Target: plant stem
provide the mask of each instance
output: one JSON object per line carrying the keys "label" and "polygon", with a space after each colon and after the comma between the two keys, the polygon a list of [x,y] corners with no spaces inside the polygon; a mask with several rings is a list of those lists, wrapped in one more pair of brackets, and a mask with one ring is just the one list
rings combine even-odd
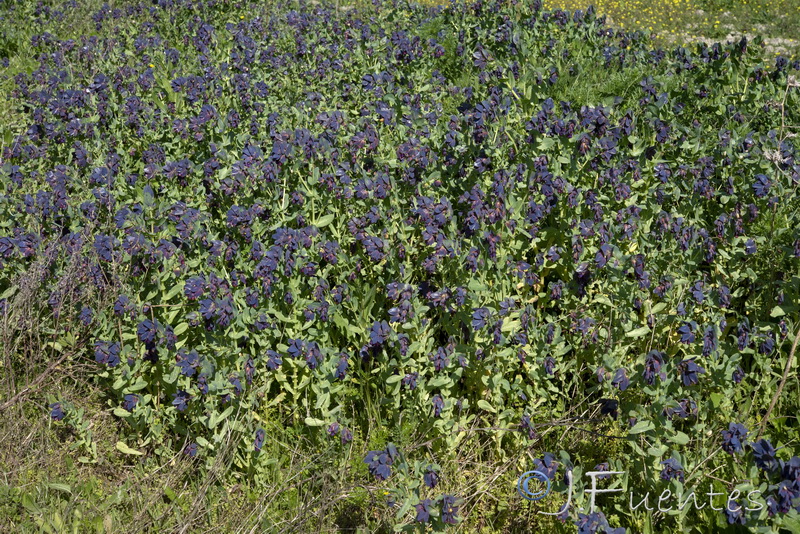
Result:
{"label": "plant stem", "polygon": [[800,328],[798,328],[790,353],[785,366],[781,381],[768,409],[761,423],[758,435],[759,439],[764,431],[770,416],[781,394],[787,380],[794,358],[797,347],[800,340]]}

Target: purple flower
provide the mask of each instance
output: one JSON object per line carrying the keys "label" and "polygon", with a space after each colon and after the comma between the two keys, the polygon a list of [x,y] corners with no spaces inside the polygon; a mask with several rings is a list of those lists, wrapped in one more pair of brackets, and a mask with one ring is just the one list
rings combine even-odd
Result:
{"label": "purple flower", "polygon": [[431,355],[430,358],[433,362],[435,371],[440,371],[449,365],[450,360],[447,356],[447,352],[443,347],[439,347],[434,355]]}
{"label": "purple flower", "polygon": [[520,429],[526,431],[529,439],[533,439],[536,437],[536,433],[529,416],[526,414],[521,417]]}
{"label": "purple flower", "polygon": [[186,444],[188,445],[184,448],[183,452],[190,457],[194,457],[197,455],[198,447],[197,443],[191,442],[193,443]]}
{"label": "purple flower", "polygon": [[430,466],[426,471],[423,477],[423,481],[425,485],[429,488],[433,489],[438,484],[439,480],[439,476],[437,472],[433,470]]}
{"label": "purple flower", "polygon": [[705,369],[697,364],[692,358],[684,360],[677,366],[684,385],[689,386],[697,384],[699,380],[698,374],[705,374]]}
{"label": "purple flower", "polygon": [[[610,467],[608,462],[604,462],[595,466],[594,471],[610,471]],[[597,478],[599,480],[607,479],[611,478],[611,475],[598,475]]]}
{"label": "purple flower", "polygon": [[702,303],[704,300],[704,285],[702,281],[697,281],[693,286],[691,290],[692,295],[698,303]]}
{"label": "purple flower", "polygon": [[595,374],[597,378],[598,382],[599,383],[603,383],[603,382],[611,377],[611,374],[606,370],[604,366],[600,366],[596,369]]}
{"label": "purple flower", "polygon": [[252,357],[249,357],[245,364],[245,369],[244,367],[246,382],[248,386],[252,384],[252,380],[254,376],[255,370],[255,363]]}
{"label": "purple flower", "polygon": [[88,326],[92,323],[93,319],[93,310],[88,307],[83,307],[81,311],[79,316],[79,320],[86,326]]}
{"label": "purple flower", "polygon": [[440,394],[435,394],[432,400],[434,417],[439,417],[444,407],[444,400]]}
{"label": "purple flower", "polygon": [[777,498],[778,512],[784,514],[789,512],[793,506],[793,502],[800,494],[800,492],[795,489],[791,480],[783,480],[778,484],[777,493]]}
{"label": "purple flower", "polygon": [[697,406],[694,400],[688,399],[682,399],[677,403],[678,407],[668,407],[664,409],[664,414],[671,419],[675,416],[685,419],[692,415],[697,415]]}
{"label": "purple flower", "polygon": [[779,513],[778,504],[776,500],[773,495],[768,495],[765,500],[766,502],[766,506],[769,517],[773,517]]}
{"label": "purple flower", "polygon": [[677,329],[680,336],[680,342],[688,344],[695,342],[695,336],[694,331],[697,327],[696,322],[692,321],[691,322],[687,322]]}
{"label": "purple flower", "polygon": [[207,376],[204,374],[200,374],[198,377],[197,381],[197,385],[199,390],[202,394],[206,394],[208,393],[208,389]]}
{"label": "purple flower", "polygon": [[754,461],[757,467],[765,471],[772,471],[777,467],[776,450],[768,440],[762,438],[757,441],[750,444],[750,446],[753,452]]}
{"label": "purple flower", "polygon": [[155,323],[148,318],[138,325],[137,329],[137,333],[140,340],[144,343],[151,343],[155,342],[157,331],[157,327]]}
{"label": "purple flower", "polygon": [[415,521],[425,523],[429,522],[430,518],[431,508],[433,503],[430,499],[426,499],[415,505],[416,513]]}
{"label": "purple flower", "polygon": [[676,478],[683,482],[684,480],[684,470],[677,460],[671,458],[660,462],[663,467],[660,476],[661,479],[667,481]]}
{"label": "purple flower", "polygon": [[515,306],[515,302],[513,298],[508,298],[499,303],[499,315],[502,317],[507,316],[511,310],[513,310]]}
{"label": "purple flower", "polygon": [[188,300],[194,300],[198,299],[204,295],[206,282],[203,277],[193,277],[188,279],[185,283],[184,288],[184,293]]}
{"label": "purple flower", "polygon": [[726,308],[730,307],[731,303],[731,296],[730,289],[725,285],[721,285],[719,288],[719,303],[721,307]]}
{"label": "purple flower", "polygon": [[410,373],[405,375],[401,381],[401,384],[411,390],[414,390],[417,386],[418,372],[413,372],[415,373]]}
{"label": "purple flower", "polygon": [[125,410],[131,413],[135,407],[138,403],[139,399],[137,395],[132,394],[128,394],[124,396],[123,404],[122,405]]}
{"label": "purple flower", "polygon": [[115,302],[113,307],[113,311],[116,316],[121,317],[131,310],[130,298],[125,295],[120,295]]}
{"label": "purple flower", "polygon": [[740,322],[737,328],[737,332],[738,346],[739,350],[743,350],[750,344],[749,331],[749,325],[746,318],[741,322]]}
{"label": "purple flower", "polygon": [[279,368],[282,363],[281,357],[276,351],[272,350],[268,350],[266,353],[267,359],[267,367],[271,370],[275,370]]}
{"label": "purple flower", "polygon": [[188,406],[188,401],[190,400],[190,396],[187,392],[183,391],[179,391],[173,394],[173,398],[172,405],[176,407],[178,411],[182,412],[186,410]]}
{"label": "purple flower", "polygon": [[553,481],[556,474],[559,464],[551,453],[545,452],[541,459],[537,458],[533,460],[533,464],[536,470],[541,472]]}
{"label": "purple flower", "polygon": [[735,500],[728,500],[724,512],[726,516],[728,524],[737,524],[746,525],[746,518],[744,512],[744,508]]}
{"label": "purple flower", "polygon": [[709,325],[706,329],[703,336],[703,348],[702,352],[703,356],[708,356],[713,352],[717,350],[717,341],[716,332],[713,325]]}
{"label": "purple flower", "polygon": [[761,198],[766,197],[769,193],[771,182],[767,176],[763,174],[757,174],[753,183],[752,187],[756,197]]}
{"label": "purple flower", "polygon": [[732,375],[732,381],[735,383],[733,384],[737,384],[741,383],[745,376],[745,373],[741,366],[737,366]]}
{"label": "purple flower", "polygon": [[100,258],[104,261],[109,262],[113,261],[114,248],[116,241],[113,237],[101,234],[96,236],[94,246],[95,250]]}
{"label": "purple flower", "polygon": [[305,351],[305,342],[300,339],[289,339],[289,345],[287,351],[289,355],[292,359],[296,359],[303,355]]}
{"label": "purple flower", "polygon": [[605,516],[602,512],[598,511],[587,515],[579,513],[575,524],[578,528],[578,534],[625,534],[626,530],[622,527],[616,528],[611,528]]}
{"label": "purple flower", "polygon": [[55,421],[61,421],[65,417],[65,413],[62,406],[61,402],[56,402],[49,406],[51,410],[50,414],[51,418]]}
{"label": "purple flower", "polygon": [[184,349],[180,349],[176,356],[178,368],[180,367],[182,375],[190,377],[194,375],[197,369],[200,365],[199,356],[197,352],[193,350],[187,354]]}
{"label": "purple flower", "polygon": [[597,264],[598,268],[603,268],[611,257],[613,251],[613,247],[607,244],[602,244],[596,254],[595,261]]}
{"label": "purple flower", "polygon": [[441,516],[444,523],[449,524],[457,524],[459,507],[457,505],[457,500],[454,496],[448,495],[443,495],[441,499]]}
{"label": "purple flower", "polygon": [[612,380],[612,385],[616,387],[621,391],[625,391],[629,385],[629,380],[627,376],[625,368],[619,368],[616,372]]}
{"label": "purple flower", "polygon": [[94,343],[95,349],[95,360],[99,363],[106,364],[111,367],[116,367],[120,362],[121,345],[117,342],[111,342],[99,340]]}
{"label": "purple flower", "polygon": [[368,465],[369,472],[380,481],[388,479],[391,475],[391,466],[398,455],[396,448],[390,442],[386,449],[378,451],[369,451],[363,462]]}
{"label": "purple flower", "polygon": [[335,377],[339,380],[344,380],[349,366],[348,358],[346,354],[342,354],[339,359],[335,373]]}
{"label": "purple flower", "polygon": [[243,389],[240,380],[237,376],[232,376],[230,377],[229,378],[229,382],[234,388],[234,392],[237,396],[241,394]]}
{"label": "purple flower", "polygon": [[377,346],[383,344],[389,337],[391,333],[391,329],[386,321],[382,321],[378,322],[376,321],[373,325],[370,331],[370,342],[373,346]]}
{"label": "purple flower", "polygon": [[260,428],[256,431],[254,443],[254,449],[256,452],[260,452],[264,443],[265,437],[265,431]]}
{"label": "purple flower", "polygon": [[618,401],[614,399],[600,399],[600,413],[603,415],[608,415],[615,419],[618,417]]}
{"label": "purple flower", "polygon": [[321,359],[321,351],[318,346],[316,342],[308,342],[306,346],[305,358],[307,366],[312,370],[317,368]]}
{"label": "purple flower", "polygon": [[722,449],[731,454],[737,453],[742,451],[743,442],[748,432],[746,428],[742,425],[737,423],[730,423],[728,430],[723,430],[721,433],[723,442],[722,445]]}
{"label": "purple flower", "polygon": [[544,359],[542,364],[545,370],[548,375],[553,376],[554,374],[554,370],[556,362],[552,356],[548,356],[544,358]]}
{"label": "purple flower", "polygon": [[490,316],[490,311],[486,308],[481,307],[475,310],[472,315],[472,326],[474,330],[479,330],[485,327]]}
{"label": "purple flower", "polygon": [[654,384],[655,377],[657,376],[662,380],[666,379],[666,375],[662,369],[666,355],[662,352],[655,350],[651,350],[645,358],[645,367],[642,375],[646,383],[650,385]]}

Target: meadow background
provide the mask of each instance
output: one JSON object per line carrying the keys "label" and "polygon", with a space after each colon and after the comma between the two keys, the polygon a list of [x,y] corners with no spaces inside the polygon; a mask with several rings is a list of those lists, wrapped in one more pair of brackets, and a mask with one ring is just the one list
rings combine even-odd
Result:
{"label": "meadow background", "polygon": [[[800,532],[797,509],[800,475],[797,416],[800,394],[795,353],[798,330],[798,72],[800,5],[795,1],[598,1],[593,14],[580,2],[545,2],[543,10],[567,9],[526,28],[515,43],[503,23],[539,13],[530,3],[499,2],[442,15],[434,5],[341,2],[276,8],[266,3],[219,3],[212,9],[174,7],[161,19],[144,4],[118,28],[109,14],[137,2],[3,2],[0,9],[0,128],[3,195],[3,358],[0,373],[0,530],[11,532],[576,532],[604,532],[623,525],[630,532]],[[83,252],[92,265],[57,256],[54,266],[26,248],[26,227],[56,234],[36,192],[57,163],[76,168],[72,197],[90,202],[104,181],[59,141],[39,160],[11,148],[47,137],[45,124],[68,133],[71,118],[54,104],[38,116],[36,96],[73,79],[90,84],[101,70],[127,66],[127,81],[112,90],[113,118],[94,134],[74,133],[98,162],[118,134],[123,163],[143,174],[148,142],[163,142],[180,179],[179,154],[205,151],[206,142],[163,126],[164,140],[135,119],[120,94],[172,95],[159,112],[188,120],[201,111],[170,82],[206,67],[228,61],[245,73],[254,18],[292,20],[317,8],[341,23],[363,11],[373,24],[420,34],[419,45],[391,42],[423,64],[406,70],[403,54],[384,64],[365,52],[350,61],[376,77],[356,80],[353,99],[337,93],[348,78],[327,55],[318,89],[355,116],[396,88],[381,72],[390,71],[422,92],[423,105],[398,98],[373,130],[349,130],[331,142],[356,160],[368,152],[393,171],[389,196],[370,181],[363,196],[347,202],[322,190],[347,172],[304,163],[271,184],[265,204],[277,223],[224,203],[258,204],[220,176],[216,208],[229,217],[208,223],[212,240],[229,235],[244,248],[248,230],[277,242],[320,238],[292,232],[308,223],[348,244],[275,284],[295,296],[266,297],[268,320],[253,313],[232,324],[220,308],[196,302],[225,283],[196,279],[206,253],[181,274],[145,284],[121,267],[134,262],[103,240],[139,216],[100,213]],[[774,494],[785,511],[755,514],[748,523],[708,510],[694,514],[629,513],[624,503],[599,516],[546,517],[516,494],[517,476],[534,467],[562,476],[565,466],[577,466],[576,476],[596,465],[607,470],[631,465],[637,474],[624,480],[625,489],[682,487],[685,480]],[[579,186],[609,188],[595,204],[620,236],[637,225],[636,201],[659,239],[646,232],[614,248],[586,229],[586,250],[564,237],[573,231],[566,212],[546,210],[554,184],[548,165]],[[222,169],[244,169],[246,156],[291,167],[276,153],[245,152],[250,140],[277,141],[256,108],[259,125],[220,117],[246,100],[232,81],[211,98],[221,116],[197,128],[221,143]],[[153,210],[143,230],[164,262],[180,216],[168,209],[205,187],[198,165],[195,182],[153,192],[119,177],[114,192],[121,202]],[[298,107],[291,124],[299,127],[319,101],[293,82],[312,78],[311,64],[273,81],[263,99],[274,109]],[[218,377],[207,381],[224,402],[202,411],[182,396],[206,369],[182,346],[217,350]],[[319,329],[319,290],[333,303],[349,281],[355,301],[332,312],[334,326]],[[137,31],[164,34],[192,62],[173,62],[151,41],[137,41]],[[531,199],[512,184],[520,161],[537,174],[531,186],[551,191]],[[317,13],[310,33],[322,54],[342,33],[327,29]],[[458,180],[485,185],[486,195],[515,208],[495,213]],[[495,236],[507,227],[515,238],[486,246],[483,234],[461,235],[465,220]],[[123,42],[86,59],[79,51],[91,36]],[[202,20],[211,21],[223,45],[209,53],[201,46]],[[81,229],[93,210],[74,202],[66,232]],[[681,224],[713,227],[715,219],[722,235],[686,237]],[[477,245],[452,258],[437,235]],[[293,48],[296,28],[279,24],[277,49]],[[537,56],[526,69],[504,47],[510,42]],[[346,355],[298,341],[324,335]],[[268,321],[289,324],[288,338],[258,337],[276,327]],[[661,194],[676,216],[665,223],[653,198]],[[582,262],[602,274],[597,285],[584,286]],[[393,258],[392,238],[409,242],[409,258]],[[413,224],[391,209],[395,200],[416,211]],[[439,162],[409,139],[424,132]],[[404,130],[388,124],[426,106]],[[423,498],[430,498],[431,521],[416,521]],[[513,234],[545,220],[543,236]],[[384,250],[367,232],[383,223]],[[779,451],[752,447],[757,437],[766,436]],[[605,121],[627,133],[610,143]],[[324,266],[331,286],[310,282]],[[528,274],[532,265],[551,275],[546,282]],[[507,102],[489,90],[495,83],[507,90]],[[474,99],[447,87],[475,87]],[[441,291],[427,282],[432,271],[445,286]],[[709,242],[718,243],[719,257],[706,256]],[[88,288],[70,302],[66,288]],[[231,306],[246,310],[244,291]],[[592,149],[580,150],[582,127]],[[559,506],[561,493],[541,506]],[[626,116],[621,100],[636,108]]]}

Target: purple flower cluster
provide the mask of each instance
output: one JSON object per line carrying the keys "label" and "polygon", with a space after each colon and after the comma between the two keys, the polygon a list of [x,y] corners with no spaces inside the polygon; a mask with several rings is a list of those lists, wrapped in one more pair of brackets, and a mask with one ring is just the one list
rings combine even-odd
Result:
{"label": "purple flower cluster", "polygon": [[395,460],[399,457],[399,453],[394,445],[390,443],[384,450],[376,451],[369,451],[363,462],[367,464],[370,474],[380,481],[388,479],[391,475],[391,467]]}

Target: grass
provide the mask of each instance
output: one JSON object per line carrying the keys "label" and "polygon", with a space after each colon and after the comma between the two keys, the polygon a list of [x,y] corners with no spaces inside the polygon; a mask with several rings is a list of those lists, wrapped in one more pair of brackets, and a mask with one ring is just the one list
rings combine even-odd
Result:
{"label": "grass", "polygon": [[[605,15],[610,26],[628,30],[639,30],[651,33],[655,41],[662,46],[672,46],[687,42],[705,41],[709,44],[719,41],[738,40],[744,35],[751,39],[762,35],[770,53],[794,56],[800,51],[800,0],[573,0],[544,0],[545,9],[585,10],[592,4],[598,14]],[[433,5],[447,3],[440,0],[421,0],[422,4]]]}
{"label": "grass", "polygon": [[[361,482],[369,479],[360,452],[383,445],[389,436],[404,450],[431,447],[408,426],[391,437],[382,430],[371,436],[356,438],[344,459],[334,444],[320,448],[293,435],[292,428],[271,427],[265,457],[282,459],[262,481],[230,476],[232,457],[223,453],[209,470],[198,469],[197,461],[179,454],[166,464],[160,464],[155,457],[124,456],[113,447],[117,439],[116,425],[99,400],[90,396],[80,400],[86,393],[77,389],[60,393],[76,400],[86,411],[86,417],[99,432],[94,436],[98,447],[98,461],[84,463],[75,460],[75,437],[51,425],[40,403],[20,403],[4,415],[0,428],[0,470],[4,475],[0,487],[0,532],[128,532],[391,532],[392,510],[388,508],[381,486],[365,486]],[[494,457],[490,434],[476,431],[457,455],[441,460],[444,485],[440,490],[469,496],[464,507],[474,519],[474,532],[527,532],[532,525],[550,532],[561,525],[539,514],[526,502],[506,498],[515,484],[519,458],[534,458],[539,452],[532,450],[513,458]],[[576,456],[594,457],[599,453],[593,438],[578,433],[574,436]],[[553,437],[564,432],[555,427]],[[288,443],[295,443],[294,449],[285,449]],[[559,507],[555,501],[544,506]]]}
{"label": "grass", "polygon": [[[393,440],[404,450],[434,447],[408,422],[392,433],[377,421],[372,421],[373,434],[357,435],[349,448],[340,447],[333,441],[321,444],[303,440],[296,427],[275,425],[269,429],[265,458],[281,458],[253,480],[231,476],[228,467],[238,460],[230,454],[220,454],[216,463],[199,470],[201,462],[180,454],[164,465],[155,457],[123,454],[115,448],[121,429],[91,385],[72,375],[44,376],[39,387],[0,414],[0,531],[9,532],[389,532],[393,519],[380,486],[365,486],[366,468],[361,461],[366,451]],[[534,458],[554,442],[573,451],[583,464],[610,454],[603,447],[615,447],[614,441],[599,447],[595,437],[566,427],[546,429],[536,447],[510,459],[497,455],[490,433],[473,429],[457,454],[440,460],[446,485],[441,491],[467,496],[465,508],[474,518],[474,532],[505,532],[558,531],[560,523],[537,514],[531,503],[506,499],[515,484],[519,458]],[[796,52],[800,38],[800,4],[795,0],[670,0],[666,2],[599,0],[594,5],[620,28],[649,30],[665,44],[698,38],[724,39],[733,34],[763,33],[773,51]],[[0,140],[5,143],[25,126],[25,118],[13,103],[14,75],[37,67],[30,43],[31,28],[13,23],[8,11],[1,20],[0,58],[7,57],[8,65],[0,76]],[[581,65],[580,74],[569,88],[559,86],[560,98],[578,102],[597,101],[608,95],[623,94],[640,81],[645,72],[615,74],[610,78],[592,65]],[[83,409],[90,439],[51,425],[46,409],[48,397],[67,398]],[[40,356],[13,380],[0,380],[0,405],[45,373],[46,349],[31,341],[28,351]],[[90,14],[101,2],[92,0],[70,14],[56,33],[61,40],[92,32]],[[548,0],[546,7],[572,10],[587,7],[581,0]],[[30,16],[35,2],[17,4],[14,19]],[[7,378],[17,372],[8,353],[0,365]]]}

